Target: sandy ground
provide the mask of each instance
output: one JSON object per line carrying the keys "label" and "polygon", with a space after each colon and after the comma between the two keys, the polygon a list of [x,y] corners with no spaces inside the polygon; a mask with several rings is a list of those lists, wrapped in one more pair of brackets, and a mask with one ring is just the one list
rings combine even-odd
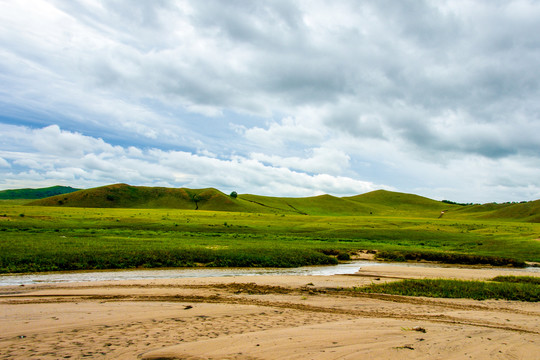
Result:
{"label": "sandy ground", "polygon": [[[439,278],[485,279],[500,275],[511,275],[509,271],[487,269],[374,266],[363,268],[358,274],[345,276],[264,276],[217,278],[200,278],[90,283],[48,284],[0,288],[0,359],[198,359],[231,359],[244,360],[269,359],[540,359],[540,306],[536,303],[493,300],[441,299],[346,293],[337,289],[397,279],[422,277]],[[519,271],[518,275],[540,276],[536,273],[526,274]]]}

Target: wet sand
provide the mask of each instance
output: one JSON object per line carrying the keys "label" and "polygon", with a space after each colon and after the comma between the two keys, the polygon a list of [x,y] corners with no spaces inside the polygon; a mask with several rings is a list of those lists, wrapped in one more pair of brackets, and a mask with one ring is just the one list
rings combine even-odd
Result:
{"label": "wet sand", "polygon": [[[493,300],[441,299],[345,293],[337,289],[378,282],[420,277],[441,278],[486,279],[499,275],[512,275],[512,271],[488,269],[375,266],[362,268],[356,275],[313,276],[257,276],[171,279],[35,285],[0,287],[0,359],[205,359],[456,359],[537,359],[540,340],[540,306],[536,303]],[[536,273],[527,274],[521,271],[517,275],[540,276]]]}

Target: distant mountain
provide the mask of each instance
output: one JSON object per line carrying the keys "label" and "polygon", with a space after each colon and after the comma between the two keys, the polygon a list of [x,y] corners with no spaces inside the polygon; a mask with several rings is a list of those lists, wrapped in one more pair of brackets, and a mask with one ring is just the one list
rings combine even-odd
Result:
{"label": "distant mountain", "polygon": [[435,200],[416,195],[383,190],[379,190],[351,197],[336,197],[329,195],[299,198],[272,197],[249,194],[240,194],[236,197],[227,195],[214,188],[198,189],[133,186],[125,184],[116,184],[67,193],[34,201],[28,204],[38,206],[56,206],[102,208],[153,208],[221,211],[256,213],[270,213],[284,215],[351,216],[394,216],[440,218],[444,219],[463,218],[507,219],[534,222],[540,222],[540,200],[516,204],[459,205]]}
{"label": "distant mountain", "polygon": [[6,190],[0,191],[0,199],[4,200],[25,199],[39,199],[46,198],[52,196],[70,193],[80,190],[75,188],[63,186],[52,186],[54,187],[40,188],[33,189],[31,188],[20,189]]}

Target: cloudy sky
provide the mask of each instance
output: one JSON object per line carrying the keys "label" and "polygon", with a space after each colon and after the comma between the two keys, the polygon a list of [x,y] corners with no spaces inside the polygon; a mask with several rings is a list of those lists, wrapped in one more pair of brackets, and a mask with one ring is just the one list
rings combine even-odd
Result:
{"label": "cloudy sky", "polygon": [[327,193],[338,196],[354,195],[381,188],[462,202],[518,201],[540,199],[540,1],[442,1],[365,1],[139,0],[0,0],[0,189],[62,185],[86,188],[121,182],[138,185],[200,188],[213,186],[223,191],[281,196],[306,196]]}

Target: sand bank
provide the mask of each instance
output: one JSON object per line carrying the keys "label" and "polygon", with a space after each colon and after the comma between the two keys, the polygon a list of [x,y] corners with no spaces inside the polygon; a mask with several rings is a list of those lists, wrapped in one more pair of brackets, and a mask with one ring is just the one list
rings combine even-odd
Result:
{"label": "sand bank", "polygon": [[537,356],[540,339],[540,306],[536,303],[420,298],[384,295],[349,295],[334,289],[402,278],[428,277],[479,279],[512,274],[507,270],[488,269],[376,266],[364,268],[355,276],[270,276],[170,279],[59,284],[45,284],[0,288],[0,359],[79,359],[83,358],[124,359],[410,359],[533,359]]}

